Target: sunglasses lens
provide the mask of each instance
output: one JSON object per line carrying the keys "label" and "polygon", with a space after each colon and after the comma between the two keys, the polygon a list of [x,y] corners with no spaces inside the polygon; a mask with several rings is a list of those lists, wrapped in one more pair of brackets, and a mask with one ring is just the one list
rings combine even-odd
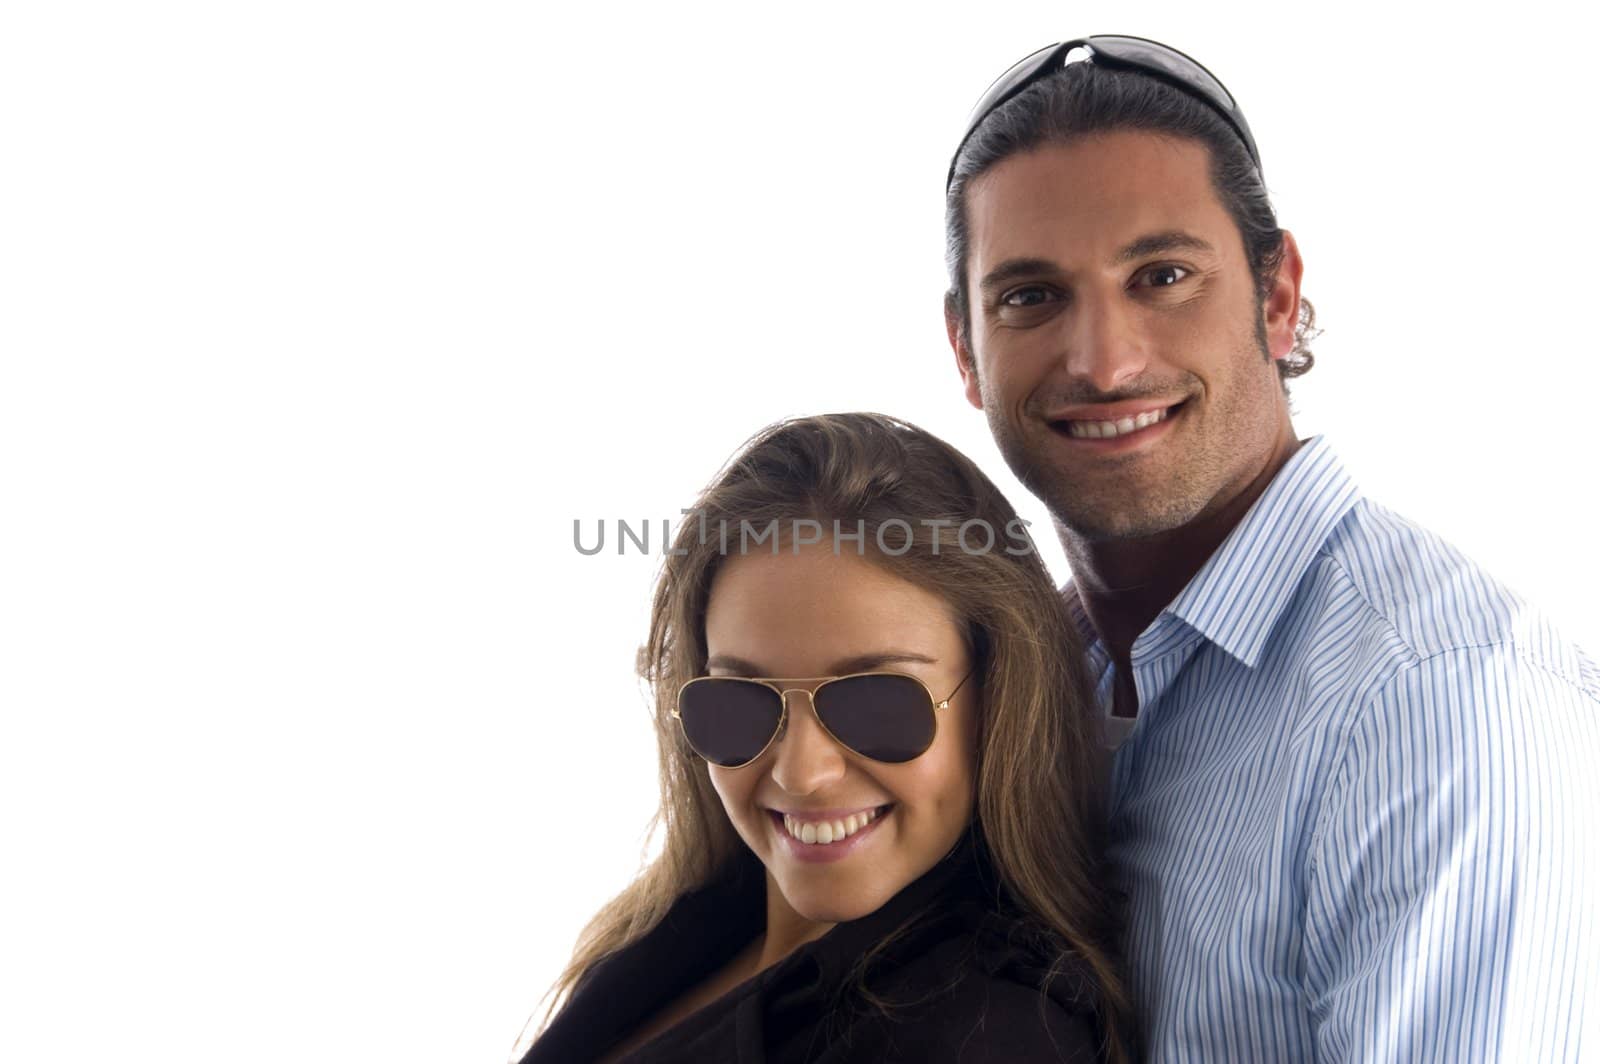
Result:
{"label": "sunglasses lens", "polygon": [[864,675],[845,678],[822,685],[815,694],[814,702],[819,719],[838,740],[858,753],[873,760],[895,763],[911,761],[926,751],[933,741],[936,723],[932,699],[926,687],[913,678],[895,675]]}
{"label": "sunglasses lens", "polygon": [[1052,44],[1038,50],[1020,60],[1002,74],[991,84],[972,111],[968,126],[968,133],[985,116],[1001,102],[1033,79],[1054,60],[1060,45]]}
{"label": "sunglasses lens", "polygon": [[783,705],[781,696],[771,688],[761,684],[733,678],[701,678],[690,683],[680,691],[678,709],[688,743],[706,760],[722,767],[736,767],[746,764],[760,754],[775,734],[782,716]]}

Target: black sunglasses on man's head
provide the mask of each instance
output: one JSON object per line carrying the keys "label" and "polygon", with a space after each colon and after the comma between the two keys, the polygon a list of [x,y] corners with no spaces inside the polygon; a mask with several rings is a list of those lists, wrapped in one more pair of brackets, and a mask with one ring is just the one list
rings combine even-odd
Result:
{"label": "black sunglasses on man's head", "polygon": [[1242,111],[1222,83],[1196,60],[1164,44],[1142,38],[1118,35],[1100,35],[1047,46],[1017,62],[991,85],[973,110],[955,152],[947,177],[947,191],[953,178],[956,160],[975,129],[990,113],[1035,82],[1059,70],[1072,50],[1087,47],[1097,65],[1135,70],[1159,78],[1203,102],[1219,114],[1241,138],[1258,172],[1262,169],[1259,152]]}

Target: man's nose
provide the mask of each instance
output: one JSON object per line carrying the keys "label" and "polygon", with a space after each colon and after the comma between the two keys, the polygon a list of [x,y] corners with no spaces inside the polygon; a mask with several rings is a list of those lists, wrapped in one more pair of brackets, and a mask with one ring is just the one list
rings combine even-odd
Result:
{"label": "man's nose", "polygon": [[1137,308],[1129,306],[1125,293],[1118,291],[1081,292],[1070,312],[1063,316],[1062,359],[1070,376],[1088,384],[1099,392],[1112,393],[1141,376],[1148,367],[1148,348],[1137,318]]}
{"label": "man's nose", "polygon": [[775,755],[771,771],[774,781],[786,792],[796,795],[808,795],[839,779],[846,769],[845,754],[834,739],[823,729],[815,714],[809,691],[792,690],[784,693],[788,709],[783,732],[775,742]]}

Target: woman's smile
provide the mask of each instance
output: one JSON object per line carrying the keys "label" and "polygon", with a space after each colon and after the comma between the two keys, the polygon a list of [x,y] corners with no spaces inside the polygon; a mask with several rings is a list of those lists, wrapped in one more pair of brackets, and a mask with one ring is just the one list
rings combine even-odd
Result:
{"label": "woman's smile", "polygon": [[771,816],[789,855],[798,860],[824,862],[840,860],[857,852],[876,834],[876,830],[893,807],[891,803],[854,812],[844,816],[797,815],[771,810]]}

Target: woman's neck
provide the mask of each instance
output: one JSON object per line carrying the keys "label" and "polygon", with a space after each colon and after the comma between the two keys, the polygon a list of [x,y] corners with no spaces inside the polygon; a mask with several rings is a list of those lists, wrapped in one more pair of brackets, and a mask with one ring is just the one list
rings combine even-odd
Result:
{"label": "woman's neck", "polygon": [[797,913],[789,904],[769,873],[766,885],[766,923],[764,932],[756,938],[753,962],[754,966],[747,975],[753,975],[781,961],[796,949],[825,935],[836,924],[811,920]]}

